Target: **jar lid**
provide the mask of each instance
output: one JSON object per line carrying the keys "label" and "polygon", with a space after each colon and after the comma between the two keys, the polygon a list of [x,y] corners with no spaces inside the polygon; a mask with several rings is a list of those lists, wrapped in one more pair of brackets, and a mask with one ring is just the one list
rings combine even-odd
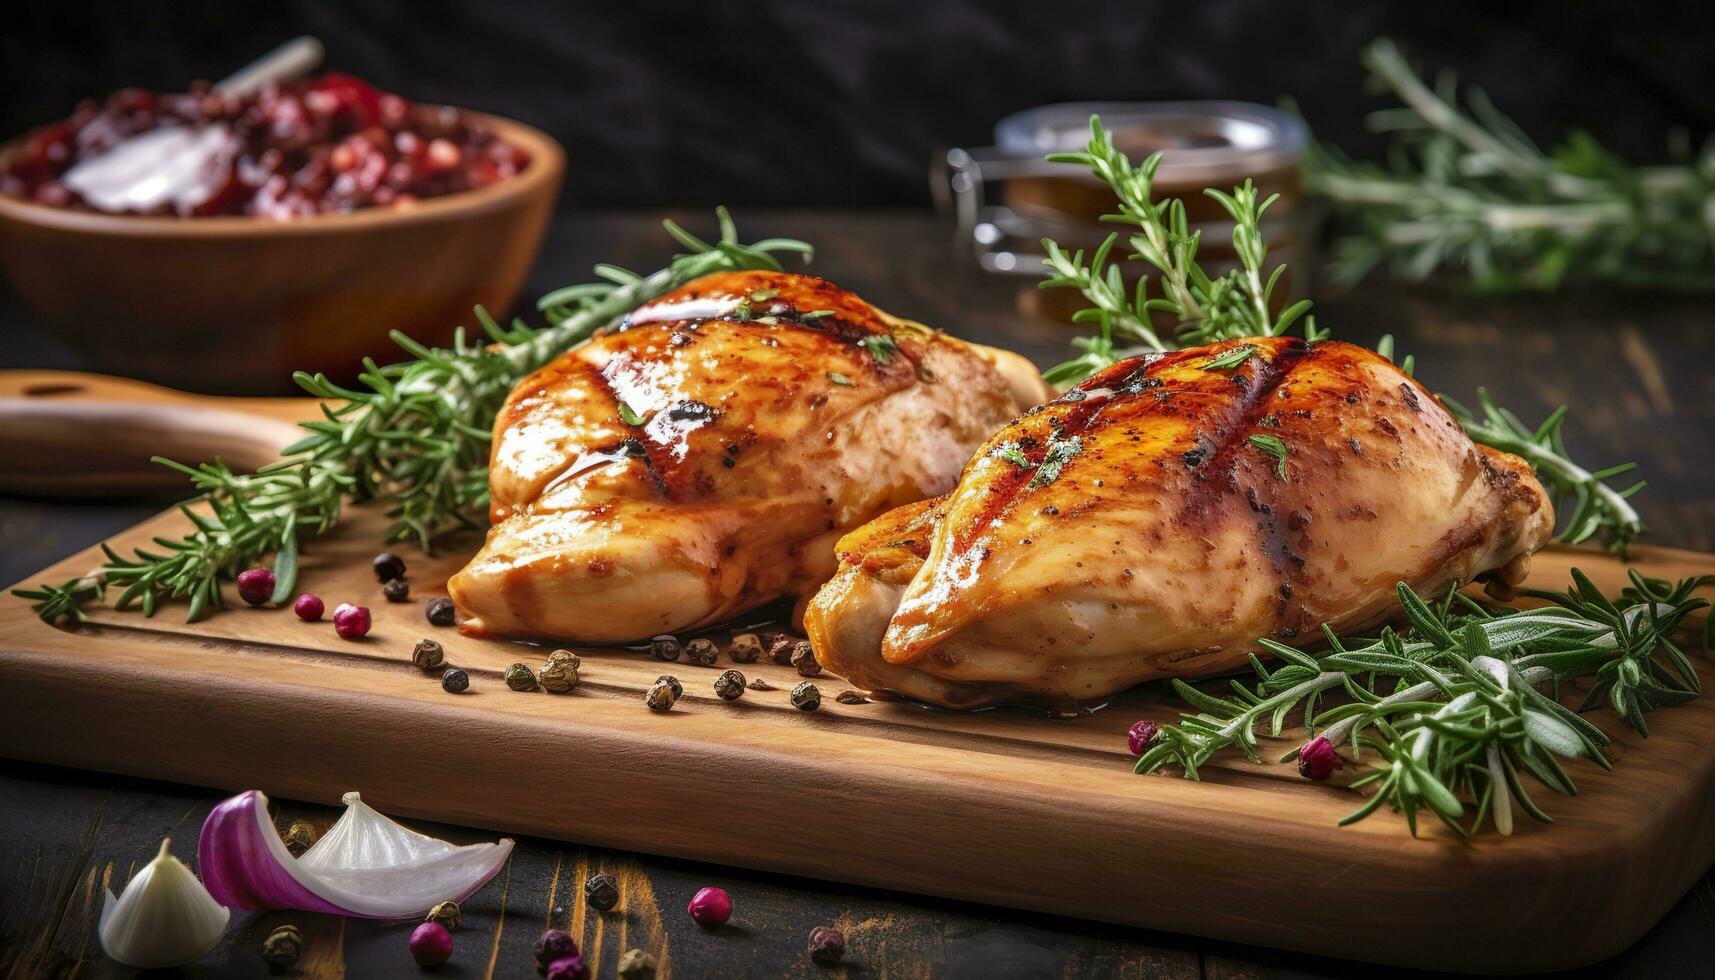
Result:
{"label": "jar lid", "polygon": [[1020,111],[1004,117],[995,127],[995,145],[1008,156],[1039,159],[1047,153],[1082,150],[1089,140],[1089,117],[1098,114],[1119,149],[1136,162],[1159,150],[1163,155],[1157,178],[1164,182],[1202,187],[1234,182],[1274,170],[1295,167],[1307,143],[1309,131],[1300,117],[1268,106],[1237,101],[1211,100],[1167,102],[1084,102],[1053,104]]}

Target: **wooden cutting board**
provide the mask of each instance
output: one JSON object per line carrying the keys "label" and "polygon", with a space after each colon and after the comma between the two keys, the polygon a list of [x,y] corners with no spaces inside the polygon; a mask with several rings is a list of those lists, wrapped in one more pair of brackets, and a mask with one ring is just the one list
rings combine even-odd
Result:
{"label": "wooden cutting board", "polygon": [[[775,687],[726,704],[711,692],[718,669],[659,663],[631,651],[584,650],[583,684],[571,695],[510,692],[500,678],[510,662],[539,662],[542,650],[427,625],[422,610],[476,544],[471,539],[434,558],[403,548],[413,588],[409,603],[387,604],[368,566],[386,521],[374,508],[356,507],[339,530],[305,548],[301,589],[370,607],[376,625],[364,641],[340,641],[329,623],[302,624],[287,610],[234,609],[194,625],[173,605],[152,619],[103,609],[78,629],[44,626],[20,599],[0,596],[0,750],[9,757],[327,802],[354,788],[385,812],[581,842],[1402,965],[1469,970],[1541,970],[1589,963],[1623,949],[1652,925],[1715,860],[1715,696],[1651,715],[1647,741],[1599,711],[1590,717],[1615,737],[1611,774],[1583,761],[1568,765],[1581,795],[1533,794],[1557,820],[1551,828],[1524,819],[1516,836],[1461,842],[1435,825],[1414,841],[1400,819],[1384,812],[1347,829],[1335,824],[1360,801],[1352,790],[1302,780],[1292,766],[1221,757],[1199,782],[1132,774],[1123,732],[1140,717],[1171,721],[1177,710],[1154,685],[1125,694],[1097,713],[1068,722],[1015,708],[960,714],[897,703],[836,704],[843,682],[824,675],[820,711],[800,713],[786,699],[798,677],[788,666],[739,665]],[[121,417],[155,436],[164,431],[146,404],[186,407],[173,393],[108,388],[83,376],[0,375],[0,471],[15,481],[19,401],[30,402],[35,426]],[[1575,564],[1609,590],[1623,583],[1623,565],[1601,553],[1556,548],[1539,557],[1532,584],[1560,589]],[[254,453],[291,438],[277,420],[302,415],[305,403],[217,406],[253,421],[238,433]],[[473,679],[469,694],[451,695],[409,663],[412,644],[433,636]],[[1642,546],[1633,562],[1649,575],[1715,574],[1715,555]],[[663,671],[680,677],[686,695],[669,714],[647,711],[641,694]],[[184,530],[184,518],[167,512],[115,539],[121,550]],[[105,440],[109,458],[95,461],[108,489],[141,472],[117,440]],[[101,563],[90,548],[24,582],[69,580]],[[40,460],[32,485],[84,471],[65,453],[58,469]],[[219,433],[178,449],[226,452]],[[1705,683],[1715,689],[1715,667],[1691,641]],[[59,385],[54,394],[25,394],[29,385]]]}

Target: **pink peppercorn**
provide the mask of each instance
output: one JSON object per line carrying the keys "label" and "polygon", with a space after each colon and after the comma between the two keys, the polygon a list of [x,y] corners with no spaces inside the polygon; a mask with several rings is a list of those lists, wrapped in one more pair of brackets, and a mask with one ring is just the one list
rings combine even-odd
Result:
{"label": "pink peppercorn", "polygon": [[357,639],[367,635],[371,626],[371,617],[367,608],[343,602],[334,611],[333,620],[336,633],[343,639]]}
{"label": "pink peppercorn", "polygon": [[410,937],[409,948],[414,961],[421,967],[435,967],[446,963],[451,957],[453,950],[453,941],[449,931],[438,922],[424,922],[416,927]]}
{"label": "pink peppercorn", "polygon": [[574,953],[551,962],[545,973],[546,980],[586,980],[587,975],[585,963],[580,954]]}
{"label": "pink peppercorn", "polygon": [[1300,775],[1313,780],[1322,781],[1328,779],[1340,762],[1328,737],[1319,735],[1312,739],[1300,748],[1297,762]]}
{"label": "pink peppercorn", "polygon": [[696,923],[706,929],[711,929],[723,925],[729,920],[732,910],[732,902],[727,892],[720,888],[704,887],[695,894],[688,905],[688,912]]}
{"label": "pink peppercorn", "polygon": [[1127,742],[1132,755],[1141,756],[1159,732],[1159,726],[1155,722],[1148,720],[1141,720],[1134,723],[1127,732]]}
{"label": "pink peppercorn", "polygon": [[251,568],[240,573],[237,577],[238,592],[243,601],[252,606],[262,606],[270,601],[276,585],[275,575],[269,570],[261,568]]}
{"label": "pink peppercorn", "polygon": [[295,614],[302,620],[308,622],[319,621],[323,616],[325,607],[323,602],[319,597],[309,593],[305,593],[297,597],[293,607]]}
{"label": "pink peppercorn", "polygon": [[543,932],[534,945],[534,954],[538,974],[545,975],[550,966],[560,960],[579,955],[578,945],[568,932],[558,929],[550,929]]}

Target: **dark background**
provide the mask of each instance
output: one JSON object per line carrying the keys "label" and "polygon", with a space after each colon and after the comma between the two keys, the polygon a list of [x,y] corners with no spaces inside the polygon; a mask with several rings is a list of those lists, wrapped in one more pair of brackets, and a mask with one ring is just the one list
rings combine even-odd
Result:
{"label": "dark background", "polygon": [[354,73],[412,98],[494,111],[540,126],[567,146],[571,166],[561,208],[676,205],[927,205],[926,164],[937,147],[987,144],[993,122],[1008,112],[1046,102],[1085,99],[1237,98],[1265,102],[1295,96],[1319,136],[1364,156],[1376,152],[1361,119],[1377,102],[1360,91],[1359,46],[1379,34],[1392,35],[1421,63],[1482,85],[1539,140],[1549,144],[1570,126],[1582,126],[1635,160],[1662,160],[1675,126],[1699,143],[1715,126],[1715,85],[1710,84],[1711,17],[1706,4],[1202,2],[1031,3],[970,0],[884,2],[504,3],[476,0],[281,0],[187,4],[124,2],[10,4],[0,41],[0,137],[67,115],[76,101],[128,85],[177,90],[196,77],[218,78],[297,33],[315,34],[328,46],[328,67]]}

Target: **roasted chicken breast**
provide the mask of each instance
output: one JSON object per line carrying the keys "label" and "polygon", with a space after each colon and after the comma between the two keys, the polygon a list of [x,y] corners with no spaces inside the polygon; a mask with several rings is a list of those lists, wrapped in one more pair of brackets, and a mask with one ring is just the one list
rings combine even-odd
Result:
{"label": "roasted chicken breast", "polygon": [[856,684],[957,708],[1004,700],[1085,703],[1154,677],[1195,677],[1240,667],[1261,636],[1291,643],[1318,639],[1322,622],[1344,632],[1372,627],[1396,609],[1397,581],[1429,593],[1485,576],[1509,585],[1522,579],[1531,556],[1552,534],[1552,504],[1524,461],[1473,443],[1435,397],[1376,353],[1349,344],[1262,337],[1119,362],[997,432],[970,463],[951,495],[895,510],[839,542],[841,569],[808,605],[805,623],[821,663]]}
{"label": "roasted chicken breast", "polygon": [[830,283],[813,277],[759,271],[710,275],[656,300],[518,384],[496,420],[490,475],[492,528],[480,553],[448,585],[475,633],[541,636],[588,642],[623,642],[716,623],[770,600],[811,591],[833,572],[837,537],[888,509],[949,490],[976,447],[1016,413],[1052,395],[1031,365],[1016,355],[963,342],[886,314]]}

